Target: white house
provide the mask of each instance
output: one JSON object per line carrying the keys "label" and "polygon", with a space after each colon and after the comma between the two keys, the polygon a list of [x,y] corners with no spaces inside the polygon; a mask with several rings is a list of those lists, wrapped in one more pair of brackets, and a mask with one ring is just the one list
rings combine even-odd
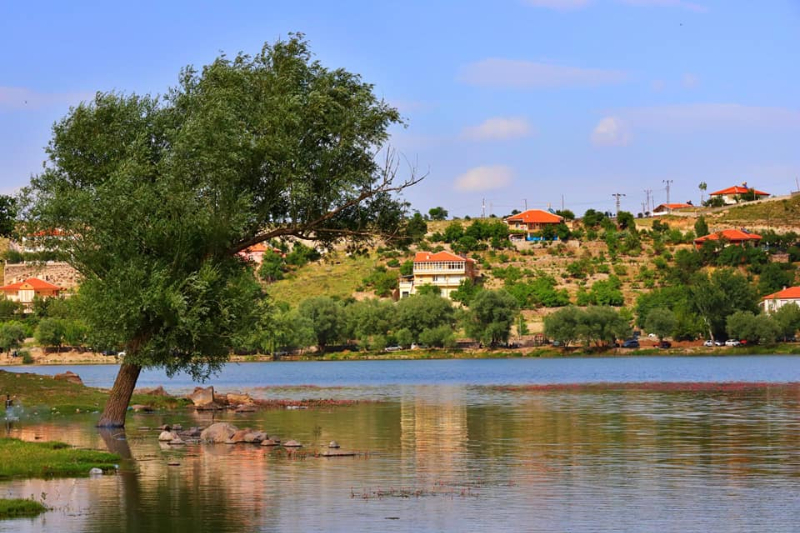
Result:
{"label": "white house", "polygon": [[794,304],[800,306],[800,287],[796,286],[797,287],[790,287],[764,297],[760,303],[760,305],[765,313],[769,314],[788,304]]}

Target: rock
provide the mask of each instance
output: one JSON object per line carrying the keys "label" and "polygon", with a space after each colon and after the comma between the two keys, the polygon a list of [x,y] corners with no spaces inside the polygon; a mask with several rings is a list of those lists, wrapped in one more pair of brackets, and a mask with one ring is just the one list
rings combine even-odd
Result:
{"label": "rock", "polygon": [[80,385],[83,385],[81,378],[76,374],[70,371],[67,371],[61,374],[56,374],[54,377],[55,380],[64,381]]}
{"label": "rock", "polygon": [[290,440],[283,444],[284,447],[289,447],[298,448],[302,447],[302,444],[295,440]]}
{"label": "rock", "polygon": [[173,440],[169,441],[169,445],[184,445],[185,443],[185,441],[180,438],[180,437],[176,435],[176,436]]}
{"label": "rock", "polygon": [[171,425],[167,424],[165,424],[158,427],[158,429],[162,431],[169,431],[172,429]]}
{"label": "rock", "polygon": [[253,399],[246,393],[232,392],[226,395],[227,402],[232,405],[240,405],[245,404],[249,405],[254,403]]}
{"label": "rock", "polygon": [[188,397],[193,403],[195,407],[202,408],[207,408],[215,405],[214,389],[212,385],[206,388],[200,387],[196,387],[193,392]]}
{"label": "rock", "polygon": [[257,409],[255,405],[251,404],[240,404],[242,405],[238,405],[234,412],[237,413],[248,413],[257,411]]}
{"label": "rock", "polygon": [[200,437],[201,441],[209,443],[224,443],[234,435],[239,429],[228,423],[219,422],[213,424],[201,432]]}
{"label": "rock", "polygon": [[171,441],[177,438],[178,438],[177,434],[171,431],[162,431],[159,436],[158,439],[160,441]]}
{"label": "rock", "polygon": [[186,437],[200,437],[201,433],[201,432],[200,428],[196,427],[191,427],[190,429],[184,432],[183,432]]}
{"label": "rock", "polygon": [[182,425],[180,424],[176,424],[172,426],[172,429],[175,431],[181,431],[182,429]]}
{"label": "rock", "polygon": [[134,411],[135,412],[152,412],[154,409],[150,406],[139,404],[135,404],[130,406],[130,409]]}
{"label": "rock", "polygon": [[333,449],[339,449],[340,447],[340,446],[337,441],[331,441],[328,446],[328,448]]}
{"label": "rock", "polygon": [[280,440],[267,438],[261,442],[261,446],[276,446],[280,445]]}
{"label": "rock", "polygon": [[103,471],[99,468],[94,467],[89,470],[89,475],[92,476],[101,476],[103,475]]}
{"label": "rock", "polygon": [[265,432],[248,432],[244,437],[244,442],[249,443],[260,443],[268,438]]}
{"label": "rock", "polygon": [[252,434],[253,430],[250,428],[246,428],[244,429],[238,430],[225,441],[228,444],[237,444],[247,442],[246,439],[247,435]]}
{"label": "rock", "polygon": [[166,392],[162,385],[154,388],[147,388],[135,389],[134,393],[154,396],[167,397],[172,396],[167,392]]}

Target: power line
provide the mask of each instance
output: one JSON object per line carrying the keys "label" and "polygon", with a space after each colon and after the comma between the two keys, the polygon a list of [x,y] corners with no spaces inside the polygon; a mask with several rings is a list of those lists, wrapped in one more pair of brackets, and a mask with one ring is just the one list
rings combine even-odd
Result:
{"label": "power line", "polygon": [[675,181],[673,180],[661,180],[663,181],[661,182],[666,184],[666,195],[667,199],[666,203],[669,204],[670,202],[670,185]]}
{"label": "power line", "polygon": [[626,196],[626,194],[622,193],[612,193],[612,194],[616,199],[616,216],[620,215],[619,214],[620,208],[620,199],[622,196]]}

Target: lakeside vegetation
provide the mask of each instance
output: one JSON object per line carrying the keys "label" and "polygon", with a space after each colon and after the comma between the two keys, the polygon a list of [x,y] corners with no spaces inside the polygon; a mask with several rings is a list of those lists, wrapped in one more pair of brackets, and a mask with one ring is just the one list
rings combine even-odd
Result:
{"label": "lakeside vegetation", "polygon": [[0,498],[0,519],[6,519],[30,517],[34,517],[46,511],[48,509],[41,503],[31,499],[10,499]]}
{"label": "lakeside vegetation", "polygon": [[105,472],[114,471],[121,458],[115,454],[93,450],[78,449],[64,443],[56,442],[28,442],[11,438],[0,438],[0,479],[23,478],[39,478],[88,476],[92,468],[97,468]]}

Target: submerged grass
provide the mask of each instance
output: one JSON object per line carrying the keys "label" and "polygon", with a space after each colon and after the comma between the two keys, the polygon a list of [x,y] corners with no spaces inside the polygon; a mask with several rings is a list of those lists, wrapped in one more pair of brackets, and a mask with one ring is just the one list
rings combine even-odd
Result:
{"label": "submerged grass", "polygon": [[29,499],[6,499],[0,498],[0,519],[18,518],[27,517],[34,517],[48,510],[44,505],[36,501]]}
{"label": "submerged grass", "polygon": [[37,478],[87,476],[92,468],[98,468],[104,471],[113,471],[120,460],[119,455],[93,450],[86,450],[74,448],[61,442],[29,442],[11,438],[0,438],[0,479],[4,479],[21,477],[28,478]]}

